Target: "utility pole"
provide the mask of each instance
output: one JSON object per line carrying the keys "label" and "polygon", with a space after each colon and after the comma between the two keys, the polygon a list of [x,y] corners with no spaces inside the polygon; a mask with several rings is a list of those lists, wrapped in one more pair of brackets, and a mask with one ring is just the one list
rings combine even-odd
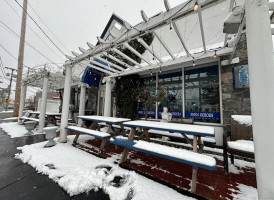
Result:
{"label": "utility pole", "polygon": [[11,88],[12,84],[13,74],[16,69],[5,67],[6,68],[12,70],[11,75],[9,87],[8,97],[6,101],[6,112],[8,109],[8,107],[10,99]]}
{"label": "utility pole", "polygon": [[27,8],[28,0],[24,0],[23,5],[22,17],[21,28],[20,44],[19,48],[18,65],[17,74],[16,89],[15,94],[14,109],[13,116],[16,117],[18,116],[19,112],[20,97],[21,91],[22,74],[23,70],[24,53],[25,41],[26,24],[27,14]]}

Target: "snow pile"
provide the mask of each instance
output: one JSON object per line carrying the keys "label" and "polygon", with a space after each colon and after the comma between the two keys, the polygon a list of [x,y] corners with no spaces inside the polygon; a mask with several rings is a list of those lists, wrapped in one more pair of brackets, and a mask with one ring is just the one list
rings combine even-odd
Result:
{"label": "snow pile", "polygon": [[252,116],[248,115],[231,115],[232,118],[240,124],[247,125],[247,126],[251,126],[252,124]]}
{"label": "snow pile", "polygon": [[240,150],[249,152],[253,152],[254,154],[254,145],[253,141],[245,140],[239,140],[235,141],[230,141],[228,142],[228,146],[231,148]]}
{"label": "snow pile", "polygon": [[72,146],[72,141],[75,136],[68,136],[68,143],[59,143],[55,146],[50,148],[43,148],[46,142],[38,143],[18,148],[23,152],[15,155],[16,158],[21,159],[24,163],[28,163],[39,172],[48,176],[62,187],[71,196],[92,190],[96,191],[101,189],[110,196],[110,200],[132,199],[136,200],[155,199],[159,200],[174,199],[194,199],[189,197],[184,196],[176,191],[137,174],[133,171],[129,171],[121,168],[113,162],[122,155],[119,155],[106,159],[99,158],[86,152]]}
{"label": "snow pile", "polygon": [[[16,122],[12,122],[8,123],[2,123],[0,124],[0,128],[2,128],[7,134],[11,136],[11,138],[21,137],[25,136],[25,135],[28,131],[26,129],[23,125],[20,125]],[[41,134],[43,133],[38,133],[34,131],[34,134]]]}
{"label": "snow pile", "polygon": [[237,194],[232,193],[233,200],[257,200],[258,198],[258,196],[257,189],[250,186],[242,185],[244,184],[240,184],[237,186],[239,189],[239,191],[235,191]]}

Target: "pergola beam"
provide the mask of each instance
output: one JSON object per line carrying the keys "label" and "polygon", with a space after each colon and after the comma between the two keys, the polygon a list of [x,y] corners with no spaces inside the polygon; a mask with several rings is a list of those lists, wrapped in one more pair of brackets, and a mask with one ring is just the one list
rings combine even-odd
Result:
{"label": "pergola beam", "polygon": [[146,42],[141,38],[139,40],[142,45],[155,57],[159,60],[159,62],[163,63],[163,61],[160,56],[157,56],[159,55],[155,53],[150,46],[148,46]]}
{"label": "pergola beam", "polygon": [[124,71],[124,68],[121,67],[103,58],[99,56],[94,56],[94,58],[95,58],[102,61],[103,62],[104,62],[117,69],[121,71]]}
{"label": "pergola beam", "polygon": [[[170,60],[166,62],[162,63],[161,68],[162,66],[162,70],[165,67],[169,66],[174,66],[178,64],[182,65],[183,62],[185,66],[192,66],[192,61],[193,61],[192,57],[184,56],[185,57],[178,58],[175,60]],[[204,52],[199,55],[196,55],[200,58],[199,59],[195,60],[196,64],[199,60],[208,58],[211,59],[211,63],[213,60],[217,61],[213,57],[215,53],[216,52],[211,51],[207,51],[205,54]],[[120,74],[114,74],[110,76],[112,77],[123,76],[131,74],[139,73],[144,71],[144,69],[145,68],[134,68],[136,69],[125,71]],[[233,50],[233,48],[225,48],[218,50],[218,56],[229,55]],[[147,66],[145,69],[146,70],[155,70],[161,67],[158,64],[152,64],[154,65]]]}
{"label": "pergola beam", "polygon": [[96,66],[92,64],[88,61],[82,61],[84,62],[78,64],[83,65],[84,65],[88,67],[92,68],[104,73],[112,75],[115,74],[111,72]]}
{"label": "pergola beam", "polygon": [[122,44],[133,53],[136,55],[148,64],[150,65],[153,63],[151,63],[145,58],[137,51],[127,43]]}
{"label": "pergola beam", "polygon": [[118,73],[118,71],[106,65],[104,65],[94,60],[91,60],[90,63],[91,63],[98,66],[104,68],[102,69],[107,69],[115,73]]}
{"label": "pergola beam", "polygon": [[244,16],[238,30],[238,32],[235,39],[235,46],[233,48],[233,52],[232,52],[230,57],[229,59],[229,63],[231,63],[234,55],[236,51],[237,45],[240,40],[242,33],[242,31],[244,27],[246,20],[245,16]]}
{"label": "pergola beam", "polygon": [[73,51],[70,52],[75,56],[79,56],[80,54]]}
{"label": "pergola beam", "polygon": [[205,53],[207,51],[206,48],[205,40],[204,31],[202,18],[201,11],[201,7],[199,6],[197,11],[198,15],[198,16],[200,27],[201,34],[202,40],[204,51]]}
{"label": "pergola beam", "polygon": [[[232,13],[233,5],[235,0],[230,0],[229,14],[231,11]],[[225,35],[224,45],[222,46],[225,46],[227,42],[228,36],[227,32]]]}
{"label": "pergola beam", "polygon": [[79,47],[79,50],[83,53],[85,53],[89,51],[84,49],[85,48]]}
{"label": "pergola beam", "polygon": [[[168,11],[161,14],[150,19],[149,18],[149,22],[144,22],[137,25],[133,28],[127,31],[127,34],[124,34],[115,41],[115,45],[118,46],[126,42],[130,39],[132,39],[136,38],[140,35],[140,31],[142,31],[142,33],[146,33],[151,32],[160,28],[167,25],[166,24],[166,23],[171,20],[174,22],[181,19],[182,18],[191,14],[193,14],[193,9],[195,2],[196,1],[190,1],[183,3],[173,8]],[[100,44],[100,46],[93,51],[94,50],[88,50],[84,53],[79,56],[76,57],[71,63],[75,64],[76,63],[86,59],[94,55],[96,55],[110,49],[113,45],[112,43],[107,43],[109,44]],[[199,5],[203,8],[211,7],[211,6],[215,5],[220,2],[225,1],[223,0],[201,0]],[[172,16],[171,18],[169,17]]]}
{"label": "pergola beam", "polygon": [[139,63],[129,57],[122,52],[115,48],[113,48],[113,51],[123,57],[127,60],[136,65],[140,67],[142,67]]}
{"label": "pergola beam", "polygon": [[102,54],[107,57],[124,66],[130,69],[133,69],[133,67],[129,65],[128,64],[123,62],[117,58],[105,52],[102,53]]}
{"label": "pergola beam", "polygon": [[94,45],[88,42],[87,41],[87,45],[88,45],[90,49],[94,49],[96,47]]}
{"label": "pergola beam", "polygon": [[[172,24],[176,34],[180,41],[187,55],[188,56],[192,57],[187,48],[184,42],[180,32],[176,24],[176,22],[171,19],[170,20],[170,21]],[[168,0],[164,0],[164,2],[167,12],[171,10],[171,8],[169,4]]]}
{"label": "pergola beam", "polygon": [[[161,38],[156,31],[151,32],[154,34],[154,35],[165,49],[169,55],[170,55],[173,60],[175,59],[175,58],[171,51],[165,42]],[[141,12],[142,17],[145,23],[146,22],[149,20],[149,19],[143,10]]]}

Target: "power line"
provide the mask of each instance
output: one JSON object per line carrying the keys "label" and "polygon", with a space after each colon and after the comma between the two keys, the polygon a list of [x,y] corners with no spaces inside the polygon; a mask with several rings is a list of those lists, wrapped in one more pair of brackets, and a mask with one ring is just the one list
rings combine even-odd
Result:
{"label": "power line", "polygon": [[53,36],[63,47],[65,49],[69,52],[70,52],[62,43],[59,39],[58,41],[58,39],[51,30],[42,19],[37,13],[34,9],[30,4],[28,1],[28,4],[35,14],[45,26]]}
{"label": "power line", "polygon": [[[28,28],[43,42],[60,60],[62,60],[58,54],[43,40],[31,27],[31,25],[30,27],[27,23]],[[14,12],[19,18],[22,18],[11,5],[7,0],[4,1],[8,4],[8,5]]]}
{"label": "power line", "polygon": [[4,50],[13,58],[17,61],[18,61],[16,57],[11,54],[1,43],[0,45],[2,48]]}
{"label": "power line", "polygon": [[57,46],[45,32],[38,24],[30,15],[18,2],[19,1],[15,0],[16,2],[23,10],[30,18],[36,25],[43,33],[50,41],[64,56],[66,54]]}
{"label": "power line", "polygon": [[[51,62],[54,62],[51,60],[39,51],[29,43],[25,40],[26,45],[27,44],[38,53],[45,58]],[[6,27],[14,34],[19,38],[21,37],[14,31],[3,22],[0,20],[0,24],[1,23]]]}

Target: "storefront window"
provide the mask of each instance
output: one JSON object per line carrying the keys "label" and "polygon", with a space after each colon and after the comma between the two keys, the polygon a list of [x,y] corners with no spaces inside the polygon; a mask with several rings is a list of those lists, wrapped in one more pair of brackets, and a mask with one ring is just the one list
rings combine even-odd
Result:
{"label": "storefront window", "polygon": [[193,70],[193,67],[185,69],[184,73],[185,81],[184,79],[185,95],[185,118],[194,118],[196,122],[203,122],[220,123],[220,102],[219,89],[219,85],[218,64],[213,66],[203,67],[198,67]]}
{"label": "storefront window", "polygon": [[138,114],[140,117],[144,117],[146,108],[147,106],[147,116],[150,117],[154,118],[155,117],[156,103],[152,101],[155,98],[156,94],[156,77],[154,76],[149,76],[151,77],[146,77],[142,79],[142,84],[144,85],[141,97],[140,98],[138,101],[138,105],[137,110],[138,108]]}
{"label": "storefront window", "polygon": [[165,95],[163,99],[159,102],[158,107],[158,116],[161,116],[162,110],[163,112],[163,107],[167,107],[173,118],[181,118],[182,116],[182,72],[180,68],[180,71],[175,72],[166,74],[163,74],[159,75],[158,91],[159,93],[161,89],[165,91]]}

